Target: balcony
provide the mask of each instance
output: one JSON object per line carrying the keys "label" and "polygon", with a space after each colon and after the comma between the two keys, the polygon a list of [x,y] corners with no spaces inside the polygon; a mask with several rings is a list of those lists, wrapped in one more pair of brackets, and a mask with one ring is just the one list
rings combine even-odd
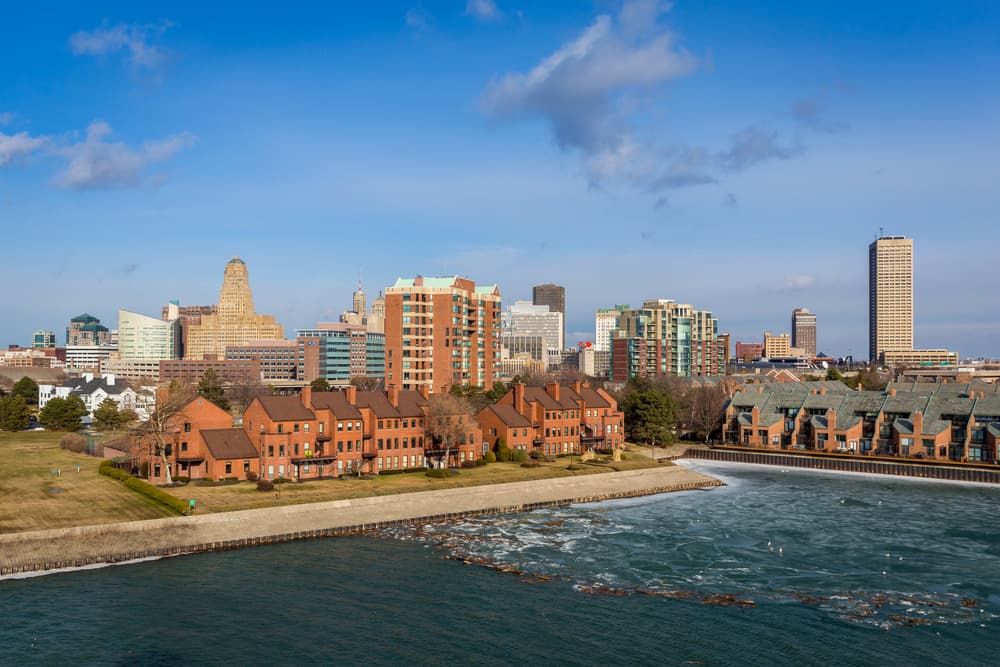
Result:
{"label": "balcony", "polygon": [[307,452],[300,456],[290,456],[290,462],[297,464],[321,464],[330,463],[336,460],[337,458],[336,452],[332,451],[328,453],[312,452]]}
{"label": "balcony", "polygon": [[332,440],[332,433],[318,433],[316,437],[317,442],[326,442]]}

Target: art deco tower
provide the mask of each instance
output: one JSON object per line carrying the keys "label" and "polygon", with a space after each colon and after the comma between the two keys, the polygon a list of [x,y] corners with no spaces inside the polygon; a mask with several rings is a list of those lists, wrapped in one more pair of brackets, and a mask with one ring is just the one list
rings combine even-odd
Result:
{"label": "art deco tower", "polygon": [[275,317],[270,315],[259,315],[255,313],[246,264],[236,256],[226,265],[216,314],[202,315],[200,323],[188,326],[184,355],[185,359],[202,359],[205,354],[216,355],[220,358],[224,357],[227,346],[244,345],[255,341],[284,339],[283,327],[277,323]]}

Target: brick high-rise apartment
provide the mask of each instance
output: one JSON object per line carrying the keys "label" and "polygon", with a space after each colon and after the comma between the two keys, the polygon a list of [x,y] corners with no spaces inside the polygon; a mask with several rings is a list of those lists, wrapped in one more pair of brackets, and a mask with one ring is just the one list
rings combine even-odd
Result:
{"label": "brick high-rise apartment", "polygon": [[913,349],[913,240],[899,236],[883,236],[869,245],[869,360],[876,364],[883,351],[904,351]]}
{"label": "brick high-rise apartment", "polygon": [[805,356],[810,357],[815,357],[817,352],[816,335],[816,315],[803,308],[795,308],[792,313],[791,338],[791,346],[794,348],[799,348],[803,350]]}
{"label": "brick high-rise apartment", "polygon": [[456,276],[446,277],[417,277],[413,279],[400,279],[385,291],[385,386],[415,391],[425,386],[433,393],[444,392],[449,386],[469,384],[488,388],[494,383],[496,362],[500,356],[501,334],[501,297],[497,285],[476,286],[474,281]]}
{"label": "brick high-rise apartment", "polygon": [[[646,368],[649,375],[673,375],[678,377],[719,375],[725,371],[725,354],[718,340],[718,322],[711,312],[695,309],[691,304],[679,304],[671,299],[645,300],[641,309],[630,309],[621,312],[618,319],[618,328],[613,335],[612,346],[617,338],[641,337],[660,346],[658,353],[662,360],[656,368]],[[614,347],[612,353],[612,367],[616,365]]]}

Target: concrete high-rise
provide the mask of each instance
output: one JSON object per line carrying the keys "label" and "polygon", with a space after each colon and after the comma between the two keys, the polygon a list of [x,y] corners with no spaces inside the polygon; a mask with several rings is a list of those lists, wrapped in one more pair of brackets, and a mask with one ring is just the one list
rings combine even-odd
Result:
{"label": "concrete high-rise", "polygon": [[548,363],[548,351],[561,351],[566,347],[563,338],[564,325],[563,314],[552,310],[546,305],[535,305],[527,301],[515,301],[503,315],[503,326],[504,346],[508,348],[507,341],[519,337],[539,337],[543,340],[540,345],[541,356],[532,355],[536,360]]}
{"label": "concrete high-rise", "polygon": [[533,287],[532,296],[532,303],[535,305],[548,305],[550,312],[557,312],[563,314],[563,329],[562,336],[563,344],[565,344],[565,287],[553,284],[538,285]]}
{"label": "concrete high-rise", "polygon": [[202,315],[199,323],[187,326],[184,359],[202,359],[205,354],[211,354],[223,359],[228,346],[244,345],[255,341],[284,339],[283,327],[277,323],[274,316],[255,313],[246,264],[235,256],[226,266],[216,314]]}
{"label": "concrete high-rise", "polygon": [[488,388],[493,384],[501,343],[501,297],[497,285],[477,286],[474,281],[456,276],[446,277],[417,277],[413,279],[400,279],[385,291],[385,386],[408,390],[419,390],[425,386],[432,393],[440,393],[455,385],[470,385]]}
{"label": "concrete high-rise", "polygon": [[698,310],[689,304],[679,304],[672,300],[658,299],[644,302],[642,308],[622,311],[618,320],[618,327],[612,336],[612,369],[616,365],[615,344],[622,338],[641,338],[646,340],[647,364],[645,371],[650,376],[665,375],[684,376],[714,376],[725,372],[725,353],[718,339],[718,322],[709,311]]}
{"label": "concrete high-rise", "polygon": [[872,363],[877,363],[882,353],[888,351],[905,351],[913,349],[913,240],[899,236],[883,236],[869,245],[869,358]]}
{"label": "concrete high-rise", "polygon": [[806,357],[815,357],[817,352],[816,335],[816,315],[803,308],[797,308],[792,311],[791,336],[791,346],[794,348],[800,348]]}
{"label": "concrete high-rise", "polygon": [[122,309],[118,310],[119,354],[120,359],[139,360],[157,360],[178,358],[180,333],[178,307],[174,304],[170,304],[170,319],[166,321]]}
{"label": "concrete high-rise", "polygon": [[613,308],[601,308],[596,311],[595,322],[595,333],[594,348],[599,351],[609,351],[611,348],[610,341],[613,333],[617,327],[618,319],[620,313],[629,309],[628,304],[618,304]]}

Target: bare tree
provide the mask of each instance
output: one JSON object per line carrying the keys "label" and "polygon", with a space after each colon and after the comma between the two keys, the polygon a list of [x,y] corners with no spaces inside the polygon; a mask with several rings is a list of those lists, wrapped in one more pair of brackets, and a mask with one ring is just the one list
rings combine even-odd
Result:
{"label": "bare tree", "polygon": [[166,449],[173,443],[174,435],[180,428],[185,418],[185,410],[196,395],[192,387],[175,380],[168,389],[159,393],[156,407],[147,421],[140,424],[133,430],[133,441],[141,447],[147,444],[151,445],[153,456],[160,459],[166,474],[167,484],[173,483]]}
{"label": "bare tree", "polygon": [[426,407],[425,427],[426,441],[431,446],[425,446],[425,456],[429,450],[439,457],[443,448],[443,456],[444,466],[448,465],[451,449],[467,439],[467,435],[472,429],[472,411],[467,400],[449,393],[432,394]]}
{"label": "bare tree", "polygon": [[232,402],[238,413],[242,414],[252,401],[257,397],[269,395],[271,392],[270,388],[263,384],[257,376],[251,373],[247,373],[237,377],[229,386],[226,390],[226,395]]}
{"label": "bare tree", "polygon": [[695,435],[707,443],[713,432],[722,424],[726,402],[728,398],[726,389],[720,385],[711,385],[693,388],[688,392],[686,399],[688,426]]}
{"label": "bare tree", "polygon": [[364,391],[376,391],[382,389],[383,379],[381,376],[358,376],[350,378],[350,384],[359,390]]}

